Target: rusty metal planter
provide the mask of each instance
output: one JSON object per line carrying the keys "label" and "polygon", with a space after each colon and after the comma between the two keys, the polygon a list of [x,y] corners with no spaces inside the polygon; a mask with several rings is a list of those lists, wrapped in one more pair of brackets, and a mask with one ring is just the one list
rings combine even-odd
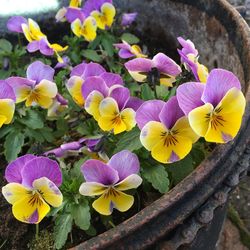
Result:
{"label": "rusty metal planter", "polygon": [[[218,145],[207,159],[191,174],[187,177],[172,190],[128,220],[114,228],[79,245],[74,249],[143,249],[147,248],[158,249],[176,249],[180,247],[190,249],[212,249],[213,243],[209,246],[204,244],[205,237],[211,236],[211,230],[217,234],[210,240],[216,243],[222,222],[216,224],[216,220],[223,215],[229,192],[239,183],[239,178],[245,174],[249,166],[250,146],[250,92],[249,88],[250,78],[250,32],[248,26],[238,12],[224,0],[148,0],[144,1],[120,0],[114,2],[123,10],[140,12],[136,29],[138,33],[148,39],[150,44],[158,44],[157,50],[162,49],[174,51],[177,46],[176,37],[183,36],[194,41],[201,53],[201,61],[211,68],[216,67],[224,68],[232,71],[239,76],[248,103],[246,112],[240,133],[234,141],[226,145]],[[169,56],[176,57],[175,53]]]}

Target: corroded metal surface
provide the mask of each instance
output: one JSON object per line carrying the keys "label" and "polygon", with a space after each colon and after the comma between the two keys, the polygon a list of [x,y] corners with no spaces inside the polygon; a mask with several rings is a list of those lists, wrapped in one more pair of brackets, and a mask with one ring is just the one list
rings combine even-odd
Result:
{"label": "corroded metal surface", "polygon": [[[148,0],[144,1],[118,0],[117,4],[130,11],[142,10],[138,21],[137,32],[143,34],[147,34],[148,42],[159,46],[156,50],[173,51],[177,46],[176,37],[181,35],[194,41],[201,53],[201,61],[208,64],[210,68],[217,66],[225,68],[232,71],[240,77],[243,89],[247,97],[248,105],[240,133],[234,141],[228,144],[217,146],[211,155],[190,175],[169,192],[128,220],[116,227],[76,247],[77,250],[84,249],[143,249],[158,245],[161,249],[175,249],[184,244],[191,244],[200,229],[210,223],[213,219],[215,209],[224,205],[229,193],[238,183],[239,177],[245,174],[249,164],[250,124],[250,93],[249,89],[250,73],[250,35],[248,26],[236,10],[231,7],[226,0],[186,0],[164,1]],[[176,54],[171,55],[174,59]]]}

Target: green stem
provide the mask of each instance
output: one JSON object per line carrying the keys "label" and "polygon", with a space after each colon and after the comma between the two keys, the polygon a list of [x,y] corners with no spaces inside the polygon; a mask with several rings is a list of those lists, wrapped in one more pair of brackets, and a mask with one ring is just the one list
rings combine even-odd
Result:
{"label": "green stem", "polygon": [[114,229],[116,227],[112,221],[108,221],[108,222]]}
{"label": "green stem", "polygon": [[40,223],[36,224],[36,232],[35,237],[37,241],[39,237],[39,224]]}

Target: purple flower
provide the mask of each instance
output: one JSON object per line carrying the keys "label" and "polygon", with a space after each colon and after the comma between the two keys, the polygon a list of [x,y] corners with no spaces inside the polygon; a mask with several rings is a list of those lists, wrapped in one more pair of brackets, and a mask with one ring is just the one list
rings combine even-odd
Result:
{"label": "purple flower", "polygon": [[184,113],[188,116],[189,122],[193,130],[200,136],[204,137],[206,141],[221,143],[225,143],[233,139],[237,134],[240,128],[245,108],[246,102],[245,98],[242,92],[240,83],[237,77],[232,73],[226,70],[220,69],[214,69],[209,74],[206,85],[195,82],[186,83],[178,87],[177,92],[177,98],[180,106]]}
{"label": "purple flower", "polygon": [[163,53],[159,53],[152,58],[154,59],[138,58],[134,59],[126,63],[125,64],[126,69],[128,70],[130,74],[136,81],[140,82],[144,82],[147,80],[148,76],[152,74],[156,75],[159,79],[160,84],[161,84],[172,87],[172,83],[176,81],[176,77],[181,73],[181,69],[179,65],[178,65],[170,58],[164,54]]}
{"label": "purple flower", "polygon": [[38,105],[42,107],[47,109],[51,106],[53,102],[53,98],[55,98],[57,94],[57,87],[53,80],[54,73],[54,69],[47,65],[39,61],[36,61],[28,66],[26,73],[28,78],[16,77],[11,77],[5,80],[13,89],[15,93],[16,97],[16,102],[18,103],[24,101],[27,107],[34,105]]}
{"label": "purple flower", "polygon": [[123,43],[114,44],[115,47],[119,49],[119,57],[123,58],[124,59],[135,57],[139,58],[142,57],[147,57],[147,56],[143,54],[141,48],[137,45],[130,45],[125,41],[123,41]]}
{"label": "purple flower", "polygon": [[70,64],[70,58],[67,56],[63,56],[62,58],[63,62],[59,62],[55,65],[54,69],[67,68]]}
{"label": "purple flower", "polygon": [[44,157],[39,157],[28,154],[18,158],[7,166],[5,173],[5,177],[9,183],[2,188],[2,192],[6,200],[13,205],[12,210],[14,217],[22,222],[36,224],[42,220],[50,210],[50,205],[54,207],[59,207],[62,203],[62,194],[58,188],[62,182],[62,174],[59,166],[57,162]]}
{"label": "purple flower", "polygon": [[197,81],[205,83],[207,79],[208,73],[208,69],[203,65],[198,62],[198,56],[199,58],[198,51],[195,47],[192,41],[183,39],[182,37],[178,37],[177,39],[182,46],[183,47],[180,51],[178,48],[178,52],[181,58],[181,62],[184,64],[185,68],[193,73]]}
{"label": "purple flower", "polygon": [[132,13],[125,13],[122,15],[122,19],[121,24],[123,26],[130,26],[135,20],[138,14],[139,13],[136,12]]}
{"label": "purple flower", "polygon": [[131,208],[134,202],[133,196],[124,193],[123,191],[136,188],[142,183],[142,179],[138,174],[140,166],[139,160],[136,155],[126,150],[120,152],[112,156],[112,157],[107,164],[97,160],[88,160],[82,165],[81,170],[86,181],[86,182],[81,185],[79,190],[80,194],[87,196],[94,196],[101,195],[98,199],[94,201],[92,205],[95,210],[99,213],[104,215],[108,215],[112,214],[114,208],[122,212],[124,212]]}
{"label": "purple flower", "polygon": [[61,114],[64,110],[68,108],[68,100],[67,100],[62,96],[59,94],[57,94],[53,101],[52,105],[49,107],[47,115],[49,117],[56,117]]}

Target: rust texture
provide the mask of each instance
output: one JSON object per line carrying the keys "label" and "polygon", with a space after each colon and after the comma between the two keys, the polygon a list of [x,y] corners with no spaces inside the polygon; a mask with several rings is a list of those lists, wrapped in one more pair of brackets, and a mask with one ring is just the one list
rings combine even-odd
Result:
{"label": "rust texture", "polygon": [[147,41],[153,47],[157,45],[157,51],[162,51],[167,53],[176,60],[177,54],[173,52],[177,45],[176,37],[181,36],[193,40],[201,54],[201,62],[208,65],[210,69],[214,67],[221,67],[232,71],[239,76],[248,103],[241,130],[233,142],[223,145],[218,145],[213,152],[200,166],[173,189],[131,218],[114,228],[75,247],[74,250],[93,249],[144,249],[157,246],[161,249],[176,249],[183,245],[192,244],[200,230],[210,224],[214,217],[215,211],[224,206],[230,192],[238,183],[240,178],[246,173],[249,166],[250,136],[250,92],[249,88],[250,74],[250,33],[247,24],[234,8],[230,6],[226,0],[163,0],[159,1],[155,0],[138,1],[132,0],[120,0],[114,2],[124,10],[140,12],[136,29],[138,34],[147,34]]}

